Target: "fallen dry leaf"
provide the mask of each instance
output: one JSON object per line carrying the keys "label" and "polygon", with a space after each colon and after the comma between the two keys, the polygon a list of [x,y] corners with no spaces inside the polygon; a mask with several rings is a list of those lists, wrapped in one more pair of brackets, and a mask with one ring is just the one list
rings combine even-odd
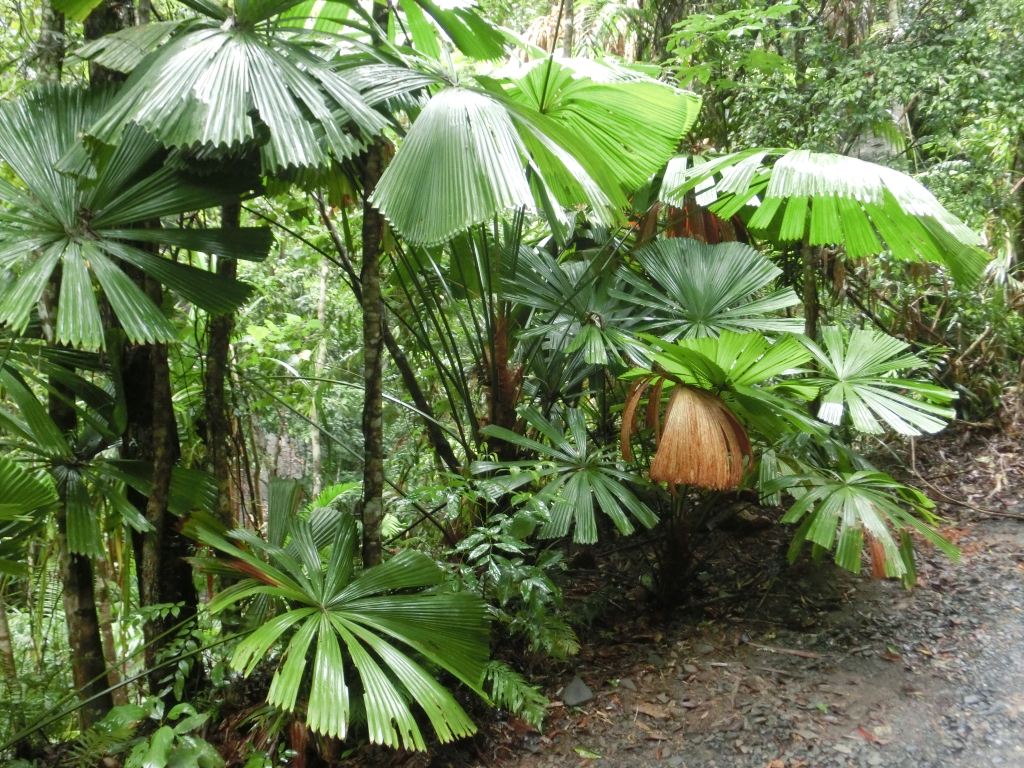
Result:
{"label": "fallen dry leaf", "polygon": [[868,729],[862,726],[857,726],[856,732],[863,738],[870,743],[876,743],[880,740]]}
{"label": "fallen dry leaf", "polygon": [[671,718],[671,713],[666,707],[650,702],[637,702],[634,706],[637,711],[652,718],[662,720]]}

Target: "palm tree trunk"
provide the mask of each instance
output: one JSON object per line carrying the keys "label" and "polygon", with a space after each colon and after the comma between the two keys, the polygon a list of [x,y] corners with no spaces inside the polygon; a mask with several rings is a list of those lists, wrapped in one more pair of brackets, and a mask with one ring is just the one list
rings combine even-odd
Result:
{"label": "palm tree trunk", "polygon": [[[55,518],[64,610],[71,656],[72,678],[83,705],[79,710],[79,719],[83,730],[97,721],[114,705],[107,688],[106,669],[95,602],[92,564],[89,557],[69,551],[66,536],[67,513],[65,484],[57,482],[58,502]],[[46,67],[42,73],[42,80],[59,83],[64,55],[64,16],[49,5],[43,5],[40,63]],[[74,396],[57,381],[51,379],[48,400],[49,415],[59,430],[67,436],[77,428],[77,415],[73,406]],[[56,300],[60,292],[61,274],[59,268],[53,274],[40,306],[40,317],[44,335],[50,345],[54,344],[54,327]]]}
{"label": "palm tree trunk", "polygon": [[63,585],[63,604],[67,622],[73,682],[84,705],[78,710],[82,729],[89,727],[103,717],[113,706],[113,700],[108,688],[105,662],[93,586],[93,573],[89,557],[68,551],[66,539],[66,505],[62,497],[57,518],[58,539],[61,552],[61,574]]}
{"label": "palm tree trunk", "polygon": [[[147,666],[152,667],[162,651],[173,639],[171,631],[175,625],[196,617],[198,598],[191,567],[184,559],[191,554],[191,547],[177,527],[175,519],[169,510],[169,494],[172,472],[180,454],[176,424],[174,415],[166,344],[136,345],[126,350],[125,383],[126,392],[139,393],[128,398],[129,433],[126,442],[133,457],[146,461],[152,468],[149,498],[135,499],[153,530],[135,536],[134,545],[140,602],[142,606],[176,604],[181,606],[177,616],[152,617],[143,627],[147,645],[145,656]],[[148,279],[144,279],[149,294],[159,306],[161,287]],[[149,680],[151,690],[155,695],[161,688],[161,673],[153,673]],[[202,679],[197,666],[189,686],[190,692]]]}
{"label": "palm tree trunk", "polygon": [[109,683],[112,688],[112,699],[115,705],[122,705],[128,702],[127,692],[121,684],[121,672],[117,652],[117,645],[113,630],[113,611],[111,605],[111,597],[110,586],[113,576],[108,559],[97,560],[97,582],[95,592],[97,604],[97,614],[99,622]]}
{"label": "palm tree trunk", "polygon": [[[230,438],[230,425],[227,413],[225,392],[231,337],[235,322],[233,313],[213,317],[209,319],[206,365],[204,379],[204,400],[206,423],[205,438],[208,464],[217,484],[217,502],[215,513],[226,527],[233,527],[235,517],[231,496],[231,468],[229,452]],[[240,222],[240,203],[222,206],[221,226],[226,229],[237,229]],[[233,259],[220,258],[217,264],[217,275],[233,280],[237,273],[237,262]]]}
{"label": "palm tree trunk", "polygon": [[[438,458],[453,472],[458,473],[460,469],[460,464],[451,446],[437,422],[432,405],[426,396],[408,358],[402,349],[390,328],[385,314],[382,324],[383,341],[392,359],[415,406],[422,416],[424,425],[428,439]],[[352,267],[348,247],[335,226],[323,201],[318,198],[317,202],[322,222],[330,235],[341,264],[347,275],[357,301],[362,304],[362,293],[359,280]]]}
{"label": "palm tree trunk", "polygon": [[562,55],[567,58],[573,56],[574,34],[574,0],[562,0]]}
{"label": "palm tree trunk", "polygon": [[[322,417],[318,405],[319,397],[314,397],[310,418],[314,425],[310,433],[312,461],[312,487],[314,496],[318,495],[323,488],[322,475],[323,470],[322,443],[320,428],[320,421]],[[329,275],[329,263],[326,258],[322,258],[319,270],[319,288],[317,308],[317,319],[321,332],[325,328],[328,281]],[[326,366],[327,348],[326,336],[322,336],[318,342],[314,362],[314,378],[322,378]],[[315,385],[319,391],[320,385],[318,381]]]}
{"label": "palm tree trunk", "polygon": [[3,580],[0,584],[0,673],[2,673],[7,691],[8,700],[15,701],[18,695],[16,692],[20,691],[16,661],[6,607],[7,582]]}
{"label": "palm tree trunk", "polygon": [[384,224],[383,219],[369,201],[369,196],[378,182],[383,169],[384,144],[382,139],[378,139],[370,147],[364,159],[362,174],[363,193],[362,258],[360,278],[363,331],[363,362],[364,396],[362,422],[364,449],[362,512],[363,530],[362,555],[364,568],[380,563],[382,556],[381,525],[383,514],[384,465],[382,380],[383,338],[383,305],[380,286],[380,251]]}
{"label": "palm tree trunk", "polygon": [[803,284],[802,289],[803,293],[802,297],[805,316],[805,335],[812,340],[817,339],[818,324],[820,309],[818,290],[818,277],[819,249],[812,247],[805,237],[801,247],[802,273]]}
{"label": "palm tree trunk", "polygon": [[51,0],[43,0],[40,6],[40,28],[38,40],[36,46],[36,61],[38,66],[39,78],[40,82],[59,83],[61,79],[66,42],[65,37],[65,19],[64,14],[54,9]]}
{"label": "palm tree trunk", "polygon": [[1013,270],[1014,266],[1024,260],[1024,130],[1018,134],[1012,169],[1011,178],[1015,184],[1014,192],[1015,212],[1016,216],[1011,237],[1013,250],[1011,263],[1007,265],[1009,270]]}

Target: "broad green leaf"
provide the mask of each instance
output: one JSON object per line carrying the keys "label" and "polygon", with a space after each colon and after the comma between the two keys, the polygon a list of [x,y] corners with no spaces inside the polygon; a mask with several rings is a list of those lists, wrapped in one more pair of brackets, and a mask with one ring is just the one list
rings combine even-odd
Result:
{"label": "broad green leaf", "polygon": [[870,541],[872,558],[881,557],[881,563],[874,563],[887,577],[906,578],[913,570],[913,556],[906,543],[897,543],[896,534],[904,542],[910,532],[920,534],[954,560],[960,556],[956,547],[934,530],[933,504],[920,492],[900,483],[885,473],[869,470],[848,472],[815,469],[801,473],[782,475],[766,483],[765,490],[770,494],[786,491],[796,499],[783,518],[783,523],[799,523],[788,555],[791,561],[798,556],[804,542],[809,541],[826,550],[835,550],[835,562],[844,569],[860,573],[865,545]]}
{"label": "broad green leaf", "polygon": [[925,364],[923,360],[909,352],[909,344],[871,329],[854,329],[846,340],[841,328],[833,326],[822,330],[823,350],[806,338],[802,340],[818,362],[820,374],[807,381],[821,388],[821,404],[817,416],[829,424],[840,424],[846,415],[858,431],[874,434],[883,432],[883,425],[903,435],[912,436],[940,431],[956,411],[948,405],[957,398],[957,393],[925,382],[896,378],[899,372],[922,368]]}
{"label": "broad green leaf", "polygon": [[278,493],[270,502],[279,508],[270,515],[286,522],[281,546],[271,545],[249,530],[231,533],[245,550],[202,525],[190,528],[202,542],[231,557],[229,564],[245,579],[220,593],[209,605],[216,612],[245,599],[275,596],[286,602],[286,612],[263,621],[236,649],[232,666],[249,675],[274,647],[285,643],[284,657],[273,677],[267,702],[290,711],[298,707],[305,680],[309,679],[308,698],[305,702],[306,723],[316,732],[344,738],[352,721],[352,691],[361,691],[371,741],[399,748],[424,749],[426,744],[410,705],[423,709],[441,741],[473,733],[474,727],[460,705],[415,657],[420,655],[481,693],[489,646],[488,615],[482,600],[471,594],[426,591],[443,582],[444,572],[425,554],[407,549],[380,565],[349,577],[354,571],[356,523],[348,511],[339,515],[327,544],[318,544],[309,521],[286,512],[295,508],[293,495]]}
{"label": "broad green leaf", "polygon": [[[969,285],[976,283],[988,260],[980,236],[949,212],[926,188],[909,176],[890,168],[843,155],[796,150],[747,150],[700,163],[688,170],[680,160],[662,199],[679,206],[685,193],[696,188],[698,202],[725,216],[738,212],[741,205],[757,202],[747,226],[780,243],[806,241],[811,245],[840,245],[853,259],[889,250],[897,259],[932,262],[945,266],[958,283]],[[780,155],[770,168],[761,163],[767,155]]]}
{"label": "broad green leaf", "polygon": [[687,238],[659,239],[636,252],[636,258],[644,273],[640,275],[625,267],[618,274],[629,290],[613,292],[618,297],[629,302],[643,313],[640,327],[669,341],[682,337],[717,335],[723,331],[800,332],[803,320],[781,316],[782,311],[799,304],[799,299],[791,289],[774,287],[773,283],[782,271],[749,245],[736,242],[709,245]]}
{"label": "broad green leaf", "polygon": [[371,197],[374,204],[405,238],[415,243],[429,245],[441,243],[467,228],[490,221],[496,214],[522,207],[533,208],[533,199],[526,176],[525,163],[526,150],[506,111],[493,98],[462,88],[448,88],[434,96],[416,119],[394,159],[387,167]]}
{"label": "broad green leaf", "polygon": [[15,276],[0,294],[0,321],[20,330],[27,324],[30,313],[60,268],[61,280],[55,328],[58,341],[86,349],[100,349],[105,342],[96,292],[100,290],[129,339],[135,342],[172,342],[178,337],[162,310],[111,259],[130,262],[196,304],[217,313],[235,310],[248,294],[247,286],[127,245],[126,240],[174,246],[216,245],[232,257],[250,245],[262,250],[268,236],[245,230],[226,237],[216,230],[207,237],[153,226],[153,219],[207,207],[232,199],[228,194],[197,185],[167,166],[152,170],[164,150],[138,127],[125,131],[117,148],[104,148],[89,158],[91,178],[56,171],[59,159],[82,148],[81,135],[111,103],[113,92],[99,88],[90,92],[47,85],[0,107],[0,157],[10,170],[12,183],[0,184],[0,263]]}
{"label": "broad green leaf", "polygon": [[490,481],[500,483],[507,478],[512,481],[509,488],[530,482],[535,478],[541,483],[533,501],[549,506],[549,518],[539,534],[547,539],[566,536],[572,529],[574,542],[593,543],[598,540],[595,507],[610,518],[622,534],[627,535],[635,530],[630,516],[648,529],[658,521],[655,513],[633,493],[627,484],[631,477],[619,470],[609,452],[594,447],[587,433],[583,413],[577,409],[568,410],[564,427],[547,420],[536,409],[527,409],[522,413],[525,420],[541,439],[532,439],[491,424],[483,429],[484,434],[504,440],[531,451],[537,458],[531,461],[474,462],[471,468],[475,474],[532,469],[513,475],[499,475]]}
{"label": "broad green leaf", "polygon": [[26,516],[49,507],[56,503],[57,498],[51,482],[30,472],[10,458],[0,455],[0,521]]}

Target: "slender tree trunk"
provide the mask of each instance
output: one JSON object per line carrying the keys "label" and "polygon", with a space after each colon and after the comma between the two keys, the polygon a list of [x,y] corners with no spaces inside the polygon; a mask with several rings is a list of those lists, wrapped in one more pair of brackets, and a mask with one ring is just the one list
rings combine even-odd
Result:
{"label": "slender tree trunk", "polygon": [[59,83],[61,79],[66,44],[65,35],[65,15],[54,9],[51,0],[42,0],[40,7],[40,30],[37,44],[36,59],[38,64],[39,80],[42,82]]}
{"label": "slender tree trunk", "polygon": [[382,557],[381,525],[383,514],[384,464],[382,380],[383,338],[383,305],[380,286],[380,251],[384,224],[383,219],[368,200],[381,175],[384,155],[383,139],[377,139],[370,147],[363,161],[362,182],[364,197],[362,235],[362,261],[360,277],[363,332],[363,362],[364,396],[362,420],[364,456],[362,510],[363,532],[362,553],[364,568],[378,564]]}
{"label": "slender tree trunk", "polygon": [[[384,343],[401,376],[402,380],[416,407],[423,416],[423,421],[429,441],[436,454],[452,472],[460,472],[460,464],[451,446],[437,422],[432,405],[427,398],[408,359],[388,325],[385,312],[382,330]],[[358,277],[352,267],[348,249],[322,201],[318,200],[321,218],[329,233],[340,261],[348,276],[356,299],[362,304],[363,299]]]}
{"label": "slender tree trunk", "polygon": [[[125,348],[123,378],[128,408],[128,428],[123,443],[122,456],[144,460],[151,468],[151,486],[148,498],[133,494],[131,499],[143,512],[153,530],[133,536],[140,606],[179,604],[178,616],[155,616],[144,624],[144,634],[147,644],[145,658],[147,666],[152,667],[173,637],[168,633],[175,625],[196,615],[198,599],[191,568],[184,558],[191,554],[191,547],[177,527],[177,521],[169,510],[169,491],[172,474],[180,453],[173,407],[166,345],[159,344],[130,345]],[[141,278],[149,296],[159,305],[161,289],[153,280]],[[163,672],[149,677],[150,690],[155,694],[161,692]],[[202,676],[197,672],[190,679],[190,687],[197,686]]]}
{"label": "slender tree trunk", "polygon": [[805,319],[805,335],[812,340],[816,340],[820,310],[818,290],[818,281],[819,249],[811,246],[805,237],[801,246],[802,276],[803,283],[802,288]]}
{"label": "slender tree trunk", "polygon": [[[105,0],[88,15],[83,24],[84,36],[86,40],[93,40],[128,27],[135,25],[135,12],[132,0]],[[90,62],[89,67],[89,81],[93,87],[112,83],[122,82],[125,78],[124,74]]]}
{"label": "slender tree trunk", "polygon": [[1014,197],[1016,219],[1013,223],[1011,238],[1012,248],[1012,261],[1007,267],[1011,270],[1024,259],[1024,130],[1018,136],[1016,150],[1012,167],[1011,180],[1015,185]]}
{"label": "slender tree trunk", "polygon": [[[92,563],[88,556],[70,552],[67,541],[67,514],[66,485],[58,481],[57,486],[59,498],[56,519],[61,578],[63,587],[63,604],[67,626],[73,681],[83,705],[78,711],[82,729],[88,728],[104,716],[113,706],[113,700],[108,688],[107,672],[95,599]],[[62,433],[70,437],[77,427],[77,416],[74,409],[59,396],[71,397],[70,392],[61,392],[58,383],[50,381],[54,390],[49,397],[49,414]]]}
{"label": "slender tree trunk", "polygon": [[111,605],[110,583],[114,579],[108,560],[97,560],[96,567],[98,577],[95,592],[97,604],[97,614],[99,622],[109,683],[114,689],[112,693],[112,699],[115,705],[127,704],[128,700],[127,692],[121,684],[121,672],[117,652],[117,645],[113,630],[113,611]]}
{"label": "slender tree trunk", "polygon": [[562,55],[567,58],[573,56],[574,36],[574,0],[562,0]]}
{"label": "slender tree trunk", "polygon": [[[329,275],[329,264],[326,258],[321,258],[319,270],[319,291],[317,307],[317,319],[322,336],[318,342],[314,362],[314,378],[322,378],[326,367],[327,348],[326,335],[322,334],[326,323],[327,292]],[[314,396],[311,412],[311,420],[314,425],[311,432],[312,474],[313,492],[314,496],[318,495],[323,487],[322,475],[323,471],[322,444],[320,429],[320,421],[322,417],[318,406],[319,398]],[[318,392],[321,386],[319,382],[314,382]]]}
{"label": "slender tree trunk", "polygon": [[[230,425],[227,413],[225,385],[227,377],[231,336],[235,325],[235,318],[233,312],[209,318],[207,355],[204,382],[204,398],[206,422],[205,440],[209,466],[217,485],[217,504],[215,513],[225,526],[233,527],[235,515],[231,499]],[[237,229],[240,222],[240,203],[234,203],[222,207],[222,226],[226,229]],[[218,258],[217,275],[233,280],[237,273],[237,262],[233,259]]]}
{"label": "slender tree trunk", "polygon": [[20,686],[6,606],[7,581],[0,581],[0,672],[3,676],[8,694],[9,700],[14,701],[20,698]]}

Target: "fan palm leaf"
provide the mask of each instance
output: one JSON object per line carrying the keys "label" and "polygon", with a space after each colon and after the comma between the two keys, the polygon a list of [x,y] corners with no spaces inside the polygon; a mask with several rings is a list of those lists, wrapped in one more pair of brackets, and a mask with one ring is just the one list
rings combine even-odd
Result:
{"label": "fan palm leaf", "polygon": [[594,448],[588,436],[583,412],[576,409],[567,411],[565,428],[546,420],[536,409],[524,409],[523,418],[541,439],[534,439],[495,425],[484,427],[484,433],[536,454],[537,460],[473,462],[472,471],[476,473],[504,472],[489,480],[503,491],[515,490],[539,478],[542,485],[533,500],[548,505],[550,515],[538,534],[545,538],[563,537],[573,530],[573,540],[578,543],[595,543],[598,539],[595,507],[608,517],[623,536],[636,531],[631,518],[649,529],[658,521],[655,514],[627,485],[636,478],[621,470],[604,450]]}
{"label": "fan palm leaf", "polygon": [[833,326],[822,330],[823,349],[806,338],[804,342],[818,363],[820,375],[807,381],[821,388],[821,401],[818,417],[829,424],[840,424],[847,413],[854,428],[861,432],[876,434],[883,432],[883,425],[902,435],[911,436],[940,431],[956,412],[948,406],[958,395],[954,392],[930,383],[896,377],[899,372],[923,368],[925,361],[908,351],[909,344],[871,329],[854,329],[845,341],[842,329]]}
{"label": "fan palm leaf", "polygon": [[615,292],[617,296],[629,301],[645,313],[640,327],[669,341],[682,337],[716,335],[724,331],[800,332],[803,324],[801,319],[782,317],[777,313],[801,303],[796,294],[789,288],[770,289],[770,285],[782,272],[766,258],[747,244],[732,242],[710,245],[687,238],[673,238],[656,241],[636,251],[636,259],[644,273],[643,277],[627,268],[619,270],[620,281],[632,290]]}
{"label": "fan palm leaf", "polygon": [[285,643],[284,656],[273,677],[267,702],[289,711],[296,709],[302,689],[308,690],[305,719],[311,730],[342,739],[347,733],[357,705],[352,696],[358,679],[370,741],[398,748],[424,750],[426,743],[409,703],[422,709],[442,742],[473,734],[475,727],[451,693],[437,681],[424,664],[443,668],[481,696],[489,645],[486,607],[476,595],[443,591],[444,572],[428,556],[408,549],[380,565],[357,573],[354,567],[357,537],[355,519],[347,512],[338,517],[329,545],[318,548],[309,521],[296,517],[290,519],[286,543],[273,545],[249,531],[233,531],[229,539],[199,525],[191,528],[198,540],[231,557],[230,567],[246,578],[218,594],[208,606],[214,613],[252,597],[263,596],[283,601],[285,611],[263,622],[235,648],[232,667],[249,675],[275,644]]}
{"label": "fan palm leaf", "polygon": [[[638,406],[648,387],[653,384],[648,400],[646,423],[652,429],[661,447],[671,426],[667,451],[681,458],[668,464],[674,467],[692,460],[707,461],[700,451],[716,446],[715,459],[705,471],[694,476],[710,487],[733,487],[739,481],[736,474],[743,458],[751,456],[747,429],[773,442],[780,433],[801,432],[820,435],[823,426],[808,415],[799,402],[811,398],[818,388],[793,384],[791,378],[812,355],[792,334],[773,342],[758,333],[737,333],[728,329],[716,337],[710,336],[667,341],[648,336],[650,367],[631,370],[623,378],[634,381],[624,408],[620,449],[628,461],[633,457],[631,443]],[[663,423],[660,413],[662,394],[670,393],[670,406]],[[676,389],[695,389],[692,395],[675,395]],[[667,459],[658,462],[657,475],[669,477],[660,471]]]}
{"label": "fan palm leaf", "polygon": [[594,220],[608,225],[620,222],[627,203],[624,192],[633,190],[666,161],[695,118],[699,101],[696,97],[654,81],[596,82],[550,61],[530,69],[520,79],[480,80],[485,92],[462,87],[442,90],[424,107],[373,194],[373,202],[407,241],[430,246],[447,240],[464,229],[490,221],[496,216],[517,207],[546,213],[551,220],[565,222],[565,209],[586,208]]}
{"label": "fan palm leaf", "polygon": [[606,365],[636,356],[641,346],[632,335],[637,323],[630,304],[620,299],[611,288],[616,275],[608,270],[597,271],[595,266],[584,261],[558,263],[552,256],[540,249],[524,248],[519,258],[515,276],[503,281],[503,298],[538,311],[521,335],[523,339],[542,337],[548,349],[567,355],[581,351],[585,362],[590,365]]}
{"label": "fan palm leaf", "polygon": [[[860,573],[865,546],[871,553],[874,573],[878,576],[906,578],[914,573],[913,549],[908,534],[917,533],[956,561],[959,555],[957,548],[932,528],[934,504],[920,492],[898,482],[885,473],[872,470],[842,472],[820,469],[812,472],[784,476],[768,484],[769,492],[787,491],[796,499],[782,519],[783,523],[799,524],[789,551],[790,561],[795,560],[803,546],[808,541],[825,550],[835,549],[835,563],[855,573]],[[894,531],[902,538],[897,544]]]}
{"label": "fan palm leaf", "polygon": [[229,258],[259,258],[265,255],[271,240],[266,229],[196,230],[152,228],[153,219],[222,204],[229,196],[194,184],[168,167],[159,168],[160,147],[138,129],[127,132],[121,145],[97,156],[93,181],[65,175],[54,169],[59,158],[80,144],[80,135],[113,98],[109,92],[86,92],[48,86],[0,107],[0,156],[14,179],[0,183],[0,269],[11,269],[16,276],[0,292],[0,322],[22,330],[55,272],[60,272],[60,292],[56,306],[55,341],[77,347],[98,350],[105,342],[96,290],[102,292],[129,339],[136,342],[173,341],[177,336],[161,309],[120,268],[127,264],[155,278],[182,297],[213,313],[234,311],[249,294],[246,285],[179,262],[168,260],[144,249],[147,244],[164,242],[160,234],[166,231],[169,244],[205,250]]}
{"label": "fan palm leaf", "polygon": [[[117,520],[140,532],[152,530],[152,526],[126,496],[126,488],[131,488],[146,496],[150,495],[152,468],[145,462],[107,458],[104,454],[122,438],[117,421],[119,410],[111,394],[66,370],[58,380],[63,390],[55,394],[76,408],[81,428],[75,434],[66,434],[59,429],[34,390],[46,388],[47,381],[16,358],[17,366],[8,359],[0,362],[0,445],[24,462],[23,467],[46,472],[48,486],[60,488],[65,503],[68,549],[73,552],[93,556],[101,555],[101,516],[105,510]],[[176,467],[172,472],[168,502],[171,512],[180,516],[196,510],[212,510],[217,490],[209,475],[202,471]],[[8,499],[0,494],[0,515],[2,519]]]}
{"label": "fan palm leaf", "polygon": [[[387,120],[368,105],[356,89],[304,40],[301,29],[275,26],[274,17],[300,4],[298,0],[275,2],[248,2],[229,7],[213,2],[198,5],[199,17],[177,25],[158,40],[132,40],[129,44],[155,44],[167,39],[135,64],[132,73],[107,112],[88,127],[87,132],[94,145],[116,145],[129,124],[139,125],[166,147],[188,148],[199,145],[217,148],[237,148],[258,143],[264,172],[275,173],[291,168],[321,168],[333,160],[344,160],[364,150],[366,137],[380,133]],[[65,158],[65,164],[81,172],[83,156]],[[109,45],[101,51],[85,50],[85,54],[113,56]]]}
{"label": "fan palm leaf", "polygon": [[45,513],[55,505],[57,498],[52,481],[48,478],[33,473],[9,457],[0,457],[0,580],[5,576],[21,576],[27,572],[25,550],[33,530],[43,523]]}
{"label": "fan palm leaf", "polygon": [[[676,161],[670,183],[663,186],[662,199],[677,205],[685,193],[696,188],[699,202],[727,219],[747,206],[749,228],[777,242],[806,242],[811,245],[841,245],[853,259],[889,250],[896,259],[943,264],[958,282],[972,285],[981,275],[989,256],[979,248],[981,238],[946,209],[922,184],[896,170],[851,157],[800,150],[776,150],[754,149],[706,161],[687,169],[684,161]],[[765,156],[781,155],[769,169],[763,163]]]}

